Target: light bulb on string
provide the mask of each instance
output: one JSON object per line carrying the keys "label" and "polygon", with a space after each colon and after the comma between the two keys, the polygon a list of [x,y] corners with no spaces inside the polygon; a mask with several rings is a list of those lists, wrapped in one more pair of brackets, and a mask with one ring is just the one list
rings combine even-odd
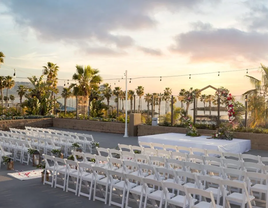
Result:
{"label": "light bulb on string", "polygon": [[246,74],[248,74],[248,69],[246,69]]}
{"label": "light bulb on string", "polygon": [[69,85],[69,80],[67,80],[67,85]]}
{"label": "light bulb on string", "polygon": [[218,71],[218,76],[220,76],[220,71]]}
{"label": "light bulb on string", "polygon": [[16,77],[16,69],[14,69],[13,77]]}
{"label": "light bulb on string", "polygon": [[162,81],[162,76],[160,76],[160,81]]}
{"label": "light bulb on string", "polygon": [[191,74],[189,74],[189,79],[191,79]]}
{"label": "light bulb on string", "polygon": [[130,84],[131,82],[131,77],[129,82]]}

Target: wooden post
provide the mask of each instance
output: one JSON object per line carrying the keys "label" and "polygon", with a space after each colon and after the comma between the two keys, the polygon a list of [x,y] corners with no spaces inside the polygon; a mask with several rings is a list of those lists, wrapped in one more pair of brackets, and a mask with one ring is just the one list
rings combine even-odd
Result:
{"label": "wooden post", "polygon": [[171,126],[175,125],[173,123],[173,94],[171,97]]}

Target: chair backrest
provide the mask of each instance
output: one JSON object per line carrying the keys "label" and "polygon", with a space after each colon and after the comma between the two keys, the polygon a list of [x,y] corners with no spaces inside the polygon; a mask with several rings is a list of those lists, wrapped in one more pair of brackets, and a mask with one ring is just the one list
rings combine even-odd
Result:
{"label": "chair backrest", "polygon": [[185,170],[185,163],[184,161],[180,161],[175,159],[167,159],[166,161],[167,163],[167,167],[172,169],[177,170],[175,169]]}
{"label": "chair backrest", "polygon": [[224,174],[223,177],[225,179],[231,180],[244,181],[246,174],[244,173],[247,173],[243,170],[228,168],[222,168],[223,174]]}
{"label": "chair backrest", "polygon": [[70,160],[66,160],[67,171],[70,171],[72,169],[79,169],[79,163],[75,161]]}
{"label": "chair backrest", "polygon": [[96,155],[95,158],[96,160],[95,165],[100,166],[107,164],[108,164],[109,160],[109,158],[104,156]]}
{"label": "chair backrest", "polygon": [[191,173],[183,171],[176,171],[175,169],[175,171],[177,178],[179,184],[188,183],[186,182],[191,182],[196,185],[197,188],[198,186],[198,181],[196,175],[196,174]]}
{"label": "chair backrest", "polygon": [[84,153],[84,162],[95,162],[96,160],[96,155],[94,154],[88,153]]}
{"label": "chair backrest", "polygon": [[156,156],[157,156],[157,150],[156,149],[148,148],[144,148],[143,150],[143,154],[147,155],[151,156],[149,155]]}
{"label": "chair backrest", "polygon": [[166,165],[166,159],[162,157],[154,156],[149,156],[150,165],[156,166],[160,166],[165,167]]}
{"label": "chair backrest", "polygon": [[139,140],[139,146],[143,147],[144,148],[152,148],[151,145],[151,143],[149,142],[140,142]]}
{"label": "chair backrest", "polygon": [[80,175],[84,172],[91,173],[93,172],[92,165],[88,163],[83,162],[79,163],[79,167],[78,165],[79,169]]}
{"label": "chair backrest", "polygon": [[268,157],[261,157],[261,163],[262,163],[266,166],[268,166]]}
{"label": "chair backrest", "polygon": [[204,164],[204,157],[201,155],[189,154],[188,157],[188,161],[194,163],[200,164]]}
{"label": "chair backrest", "polygon": [[268,174],[263,173],[247,172],[246,173],[246,179],[248,190],[249,192],[251,187],[251,186],[257,184],[266,185],[267,189],[265,190],[268,190]]}
{"label": "chair backrest", "polygon": [[155,179],[157,179],[156,171],[154,167],[150,165],[141,163],[139,164],[138,164],[140,175],[143,177],[149,175],[154,175]]}
{"label": "chair backrest", "polygon": [[78,159],[83,159],[81,160],[85,161],[84,157],[85,157],[83,152],[73,151],[72,154],[74,157],[74,159],[77,163],[78,161]]}
{"label": "chair backrest", "polygon": [[163,149],[158,149],[157,152],[157,156],[160,157],[171,158],[171,152]]}
{"label": "chair backrest", "polygon": [[[53,156],[43,154],[43,157],[45,162],[46,168],[56,167],[55,166],[55,157]],[[0,147],[1,149],[1,145]]]}
{"label": "chair backrest", "polygon": [[102,175],[106,177],[107,176],[108,178],[108,174],[107,169],[106,169],[102,167],[96,166],[92,166],[92,169],[95,176],[98,175]]}
{"label": "chair backrest", "polygon": [[169,179],[173,180],[174,183],[177,182],[177,179],[175,171],[173,169],[169,169],[162,167],[155,167],[155,168],[157,175],[158,180],[163,180],[161,181]]}
{"label": "chair backrest", "polygon": [[180,152],[184,153],[191,154],[191,148],[190,147],[178,146],[177,145],[177,150]]}
{"label": "chair backrest", "polygon": [[135,154],[135,161],[138,163],[142,163],[149,164],[149,159],[148,155],[140,154]]}
{"label": "chair backrest", "polygon": [[185,168],[186,170],[191,172],[192,173],[197,173],[204,174],[204,169],[203,165],[195,163],[189,162],[185,162],[184,165],[185,163]]}
{"label": "chair backrest", "polygon": [[65,166],[66,166],[66,159],[59,158],[57,157],[53,157],[56,159],[54,159],[56,166],[56,167]]}
{"label": "chair backrest", "polygon": [[134,183],[136,183],[138,185],[143,185],[143,178],[142,177],[130,174],[125,174],[125,177],[127,184]]}
{"label": "chair backrest", "polygon": [[179,151],[177,150],[177,146],[175,145],[168,145],[164,144],[164,149],[168,151],[175,152]]}
{"label": "chair backrest", "polygon": [[241,160],[244,162],[248,162],[261,163],[261,157],[259,155],[255,156],[257,155],[245,154],[241,154]]}
{"label": "chair backrest", "polygon": [[108,172],[110,183],[114,183],[119,181],[118,180],[124,181],[125,179],[125,174],[124,174],[121,172],[117,172],[113,170],[108,170]]}
{"label": "chair backrest", "polygon": [[210,176],[204,175],[197,175],[197,178],[199,182],[199,188],[204,189],[207,187],[205,186],[211,186],[215,188],[218,188],[220,192],[221,191],[222,185],[221,178],[215,178]]}
{"label": "chair backrest", "polygon": [[264,165],[260,163],[248,162],[243,162],[243,166],[246,171],[249,172],[263,173],[265,171],[265,167]]}
{"label": "chair backrest", "polygon": [[126,151],[122,151],[121,154],[121,159],[128,160],[134,160],[135,156],[135,154],[131,152]]}
{"label": "chair backrest", "polygon": [[222,162],[222,158],[208,156],[204,156],[203,159],[204,159],[204,163],[208,165],[220,167],[223,166]]}
{"label": "chair backrest", "polygon": [[121,158],[121,152],[123,151],[114,149],[109,149],[109,157],[112,158]]}
{"label": "chair backrest", "polygon": [[222,158],[228,159],[237,160],[241,161],[241,154],[226,152],[222,152]]}
{"label": "chair backrest", "polygon": [[124,173],[128,174],[129,173],[136,171],[140,170],[139,169],[138,163],[137,163],[133,161],[127,160],[123,160]]}
{"label": "chair backrest", "polygon": [[243,162],[241,160],[225,159],[223,157],[222,162],[223,166],[227,168],[240,169],[244,168],[243,167]]}
{"label": "chair backrest", "polygon": [[[222,179],[222,185],[225,187],[221,190],[231,190],[229,191],[233,190],[230,188],[234,188],[241,189],[243,194],[246,194],[244,195],[248,198],[247,199],[249,199],[249,195],[246,187],[246,182],[235,181],[231,180]],[[248,200],[244,200],[246,201]]]}
{"label": "chair backrest", "polygon": [[109,148],[96,147],[96,149],[98,153],[98,155],[107,157],[108,155],[109,157]]}
{"label": "chair backrest", "polygon": [[206,149],[197,148],[193,148],[192,146],[191,150],[191,154],[198,155],[204,155],[202,156],[207,155],[207,153]]}
{"label": "chair backrest", "polygon": [[119,149],[122,151],[126,151],[131,152],[132,151],[130,145],[122,144],[118,144]]}
{"label": "chair backrest", "polygon": [[176,193],[182,192],[186,193],[184,192],[186,191],[184,186],[176,183],[171,182],[167,182],[163,181],[162,184],[163,184],[163,188],[167,189],[165,190],[171,190],[169,189],[176,190],[178,191]]}
{"label": "chair backrest", "polygon": [[154,190],[158,190],[162,189],[162,182],[160,182],[160,181],[148,178],[143,178],[143,181],[145,189],[145,193],[149,193],[149,188],[153,188]]}
{"label": "chair backrest", "polygon": [[159,150],[164,150],[164,144],[156,143],[151,143],[151,148]]}
{"label": "chair backrest", "polygon": [[119,168],[123,167],[123,161],[119,159],[115,158],[109,158],[109,168],[113,170],[119,169]]}
{"label": "chair backrest", "polygon": [[131,149],[134,154],[141,154],[143,151],[143,147],[139,146],[130,145]]}
{"label": "chair backrest", "polygon": [[188,154],[187,153],[177,152],[171,152],[171,157],[172,159],[176,159],[182,161],[188,161]]}
{"label": "chair backrest", "polygon": [[[203,190],[195,188],[186,188],[188,196],[192,199],[196,197],[193,196],[199,196],[199,201],[198,203],[202,202],[205,199],[209,199],[210,203],[210,207],[206,207],[209,208],[216,208],[216,206],[213,194],[211,193],[213,192],[210,192]],[[194,204],[194,200],[190,200],[190,208],[194,207],[195,206]]]}

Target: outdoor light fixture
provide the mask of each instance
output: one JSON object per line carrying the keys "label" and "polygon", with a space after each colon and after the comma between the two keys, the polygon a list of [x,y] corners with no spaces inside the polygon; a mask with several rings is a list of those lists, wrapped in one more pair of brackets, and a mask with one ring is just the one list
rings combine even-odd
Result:
{"label": "outdoor light fixture", "polygon": [[14,69],[14,73],[13,76],[16,77],[16,69]]}
{"label": "outdoor light fixture", "polygon": [[131,82],[131,77],[129,82],[130,84]]}
{"label": "outdoor light fixture", "polygon": [[162,81],[162,76],[160,76],[160,81]]}
{"label": "outdoor light fixture", "polygon": [[40,160],[41,160],[40,154],[38,150],[37,150],[35,151],[34,151],[32,155],[33,155],[33,166],[36,166],[40,164]]}
{"label": "outdoor light fixture", "polygon": [[218,71],[218,76],[220,76],[220,71]]}
{"label": "outdoor light fixture", "polygon": [[189,74],[189,79],[191,79],[191,74]]}
{"label": "outdoor light fixture", "polygon": [[67,85],[69,85],[69,80],[67,80]]}
{"label": "outdoor light fixture", "polygon": [[246,69],[246,74],[248,74],[248,69]]}

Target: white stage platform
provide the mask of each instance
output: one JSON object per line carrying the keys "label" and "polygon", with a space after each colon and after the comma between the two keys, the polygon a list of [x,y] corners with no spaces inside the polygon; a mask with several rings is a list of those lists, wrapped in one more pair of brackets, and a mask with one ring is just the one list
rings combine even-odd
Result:
{"label": "white stage platform", "polygon": [[229,140],[211,139],[207,139],[208,136],[192,137],[184,135],[186,134],[172,133],[167,133],[163,134],[160,134],[144,136],[139,136],[138,138],[139,142],[147,142],[164,144],[169,145],[183,146],[188,147],[206,149],[210,149],[217,150],[222,152],[239,153],[243,153],[249,151],[251,148],[251,141],[249,140],[237,139]]}

